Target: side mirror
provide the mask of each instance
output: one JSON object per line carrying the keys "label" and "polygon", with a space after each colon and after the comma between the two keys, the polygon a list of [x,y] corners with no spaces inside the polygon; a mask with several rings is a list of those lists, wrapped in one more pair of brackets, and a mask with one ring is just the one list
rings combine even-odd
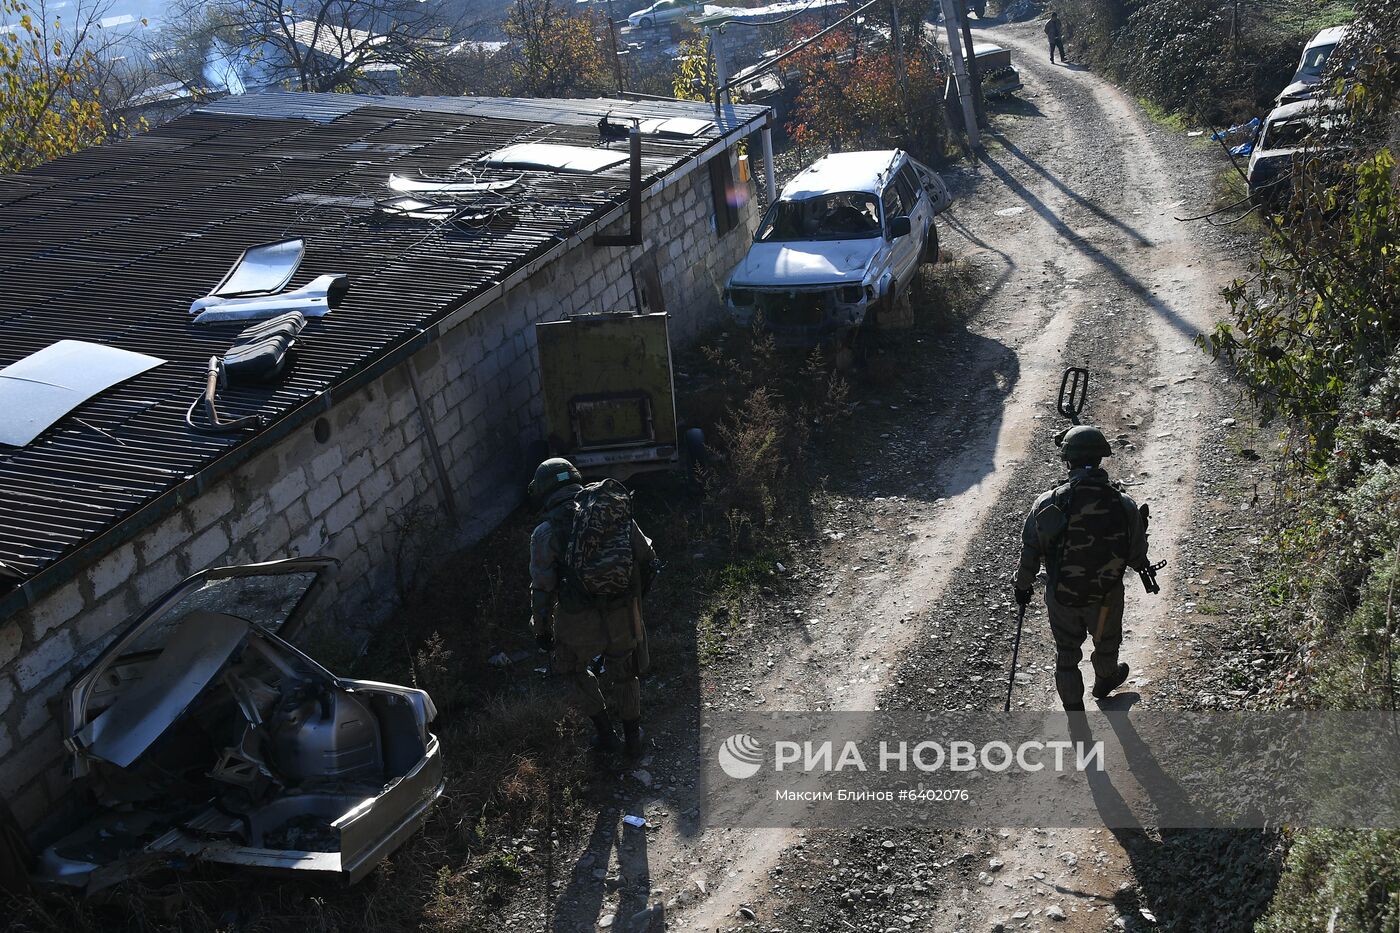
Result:
{"label": "side mirror", "polygon": [[891,239],[895,239],[910,235],[912,231],[911,222],[909,216],[899,216],[890,219],[888,223],[889,234]]}

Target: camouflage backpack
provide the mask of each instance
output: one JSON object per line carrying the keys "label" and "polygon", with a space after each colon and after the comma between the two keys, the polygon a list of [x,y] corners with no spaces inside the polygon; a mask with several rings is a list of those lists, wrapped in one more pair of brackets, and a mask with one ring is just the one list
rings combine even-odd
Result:
{"label": "camouflage backpack", "polygon": [[1120,586],[1125,572],[1128,553],[1129,524],[1121,493],[1112,483],[1091,478],[1072,481],[1055,490],[1050,508],[1057,509],[1063,517],[1053,557],[1056,569],[1053,596],[1058,604],[1073,607],[1085,607],[1103,602],[1114,589]]}
{"label": "camouflage backpack", "polygon": [[584,487],[574,499],[571,520],[563,540],[561,567],[563,573],[562,588],[567,601],[581,608],[595,607],[633,595],[632,509],[629,491],[617,480],[605,479]]}

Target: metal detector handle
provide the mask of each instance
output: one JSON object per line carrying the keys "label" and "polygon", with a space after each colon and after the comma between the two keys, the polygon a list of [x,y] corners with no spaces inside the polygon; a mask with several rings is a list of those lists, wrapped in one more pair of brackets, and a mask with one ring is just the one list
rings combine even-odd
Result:
{"label": "metal detector handle", "polygon": [[1080,424],[1079,417],[1086,403],[1089,378],[1089,371],[1082,367],[1069,367],[1063,373],[1057,406],[1059,413],[1068,418],[1075,426]]}

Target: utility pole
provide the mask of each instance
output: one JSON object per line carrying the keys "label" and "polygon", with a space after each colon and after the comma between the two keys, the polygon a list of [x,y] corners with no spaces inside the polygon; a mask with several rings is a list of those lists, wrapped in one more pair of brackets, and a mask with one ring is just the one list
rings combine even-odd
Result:
{"label": "utility pole", "polygon": [[906,74],[903,54],[901,30],[897,0],[891,0],[891,37],[897,87],[901,107],[907,120],[909,111],[906,82]]}
{"label": "utility pole", "polygon": [[717,118],[721,115],[721,108],[729,103],[729,77],[728,64],[721,41],[722,31],[720,27],[707,27],[705,31],[715,63],[716,81],[714,106]]}
{"label": "utility pole", "polygon": [[969,146],[974,149],[980,147],[980,138],[974,102],[961,48],[962,44],[958,31],[959,19],[955,11],[955,5],[965,0],[940,0],[949,42],[949,52],[952,59],[957,88],[960,99]]}
{"label": "utility pole", "polygon": [[606,0],[606,10],[617,89],[619,94],[626,91],[620,58],[616,25],[612,8],[612,0]]}
{"label": "utility pole", "polygon": [[974,107],[979,127],[984,127],[986,123],[979,69],[976,59],[973,40],[964,0],[954,0],[959,17],[962,35],[964,40],[967,69],[973,95]]}

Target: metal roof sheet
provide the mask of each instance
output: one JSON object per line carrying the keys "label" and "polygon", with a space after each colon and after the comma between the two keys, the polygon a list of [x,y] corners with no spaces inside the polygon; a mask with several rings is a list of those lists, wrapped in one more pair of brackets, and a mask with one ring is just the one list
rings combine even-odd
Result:
{"label": "metal roof sheet", "polygon": [[[224,99],[123,143],[100,145],[0,181],[0,367],[62,339],[81,340],[152,355],[169,361],[91,399],[24,448],[0,448],[0,559],[29,583],[18,595],[0,581],[0,618],[68,573],[54,564],[82,548],[90,559],[157,512],[198,493],[204,471],[231,466],[326,406],[341,386],[351,389],[433,338],[444,319],[489,300],[511,279],[624,207],[628,177],[627,163],[590,175],[527,171],[517,185],[488,197],[509,200],[513,208],[472,226],[413,221],[376,210],[376,200],[389,197],[388,175],[447,177],[468,163],[479,180],[515,178],[522,171],[481,167],[479,156],[523,140],[595,147],[598,119],[610,112],[712,120],[715,113],[704,104],[664,101],[407,98],[277,93]],[[290,237],[304,237],[307,251],[288,288],[298,288],[323,274],[348,274],[352,288],[334,314],[309,322],[299,339],[297,364],[281,382],[267,387],[232,387],[220,395],[228,417],[262,414],[269,424],[260,435],[194,435],[184,424],[184,409],[202,388],[208,358],[225,350],[243,324],[193,325],[190,303],[210,292],[246,247]],[[715,129],[690,139],[643,138],[643,178],[647,187],[718,149],[722,134],[760,125],[767,108],[740,105],[726,110]]]}

